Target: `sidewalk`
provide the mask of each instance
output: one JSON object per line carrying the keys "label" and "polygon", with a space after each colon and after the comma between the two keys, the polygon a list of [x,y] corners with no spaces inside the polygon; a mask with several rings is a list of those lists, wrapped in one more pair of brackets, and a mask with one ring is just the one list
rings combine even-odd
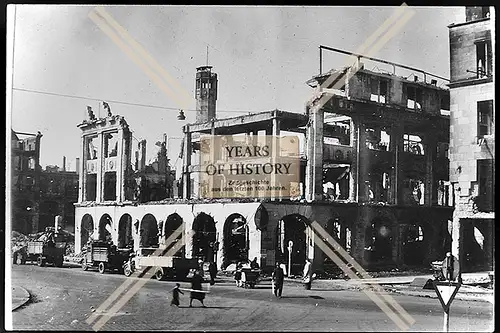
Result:
{"label": "sidewalk", "polygon": [[12,311],[13,311],[17,309],[27,303],[30,299],[30,295],[27,290],[24,289],[24,288],[17,285],[12,285]]}
{"label": "sidewalk", "polygon": [[[360,291],[368,284],[375,284],[383,286],[385,290],[405,295],[422,297],[437,298],[437,295],[434,289],[423,289],[423,286],[411,286],[410,284],[417,278],[421,278],[424,280],[433,279],[433,274],[419,275],[403,276],[385,277],[365,279],[331,279],[333,280],[320,279],[314,280],[312,284],[312,290],[355,290]],[[491,281],[490,272],[481,272],[477,273],[466,273],[462,274],[462,285],[454,299],[481,301],[493,303],[494,297],[494,290],[477,286],[473,284],[487,283]],[[295,279],[285,278],[285,283],[297,286],[302,286],[302,279]],[[234,282],[234,278],[223,276],[218,276],[218,279],[225,282]],[[270,283],[271,277],[260,279],[260,283]]]}

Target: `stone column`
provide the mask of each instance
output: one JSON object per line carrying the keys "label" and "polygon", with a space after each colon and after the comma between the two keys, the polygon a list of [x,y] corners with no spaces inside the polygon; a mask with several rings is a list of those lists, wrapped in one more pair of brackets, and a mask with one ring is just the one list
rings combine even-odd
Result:
{"label": "stone column", "polygon": [[104,178],[104,161],[105,163],[104,154],[104,136],[102,131],[99,131],[97,138],[98,145],[97,150],[97,163],[96,167],[97,175],[96,202],[98,203],[102,202],[103,198]]}
{"label": "stone column", "polygon": [[124,169],[126,165],[125,151],[124,142],[124,133],[123,128],[119,128],[117,138],[118,142],[116,170],[116,202],[123,202],[125,198],[124,197],[124,187],[125,183],[124,178]]}
{"label": "stone column", "polygon": [[306,200],[310,201],[317,200],[321,200],[323,197],[323,136],[324,112],[322,108],[311,107],[309,115],[311,123],[308,133],[308,156],[306,170]]}
{"label": "stone column", "polygon": [[[276,163],[276,159],[280,153],[279,141],[280,131],[280,119],[278,119],[278,115],[276,111],[272,113],[274,116],[272,120],[272,144],[271,163],[275,164]],[[274,172],[271,176],[271,186],[276,186],[280,184],[276,184],[276,175]],[[274,195],[272,195],[270,200],[275,201],[275,198],[276,199]]]}
{"label": "stone column", "polygon": [[80,155],[81,156],[80,160],[81,165],[79,169],[79,177],[78,202],[81,203],[86,200],[86,192],[87,170],[87,164],[86,147],[87,143],[86,141],[86,137],[82,134],[81,138]]}
{"label": "stone column", "polygon": [[393,134],[391,138],[394,142],[393,146],[394,160],[394,170],[391,182],[392,188],[391,190],[393,198],[393,204],[399,205],[403,203],[401,198],[401,194],[403,189],[403,179],[401,163],[402,142],[402,138],[404,131],[403,124],[397,123],[394,128],[392,132]]}
{"label": "stone column", "polygon": [[424,149],[426,164],[426,171],[424,181],[424,206],[431,206],[437,203],[437,193],[435,193],[435,188],[433,172],[433,164],[435,159],[436,151],[436,141],[435,136],[431,135],[425,137],[424,144],[425,144]]}
{"label": "stone column", "polygon": [[350,168],[349,187],[349,200],[355,202],[359,201],[358,185],[359,175],[359,128],[359,121],[357,117],[351,119],[350,124],[350,139],[352,150],[352,159]]}
{"label": "stone column", "polygon": [[190,176],[191,158],[192,149],[191,134],[189,131],[189,126],[185,124],[184,131],[184,145],[183,168],[183,199],[191,199],[191,178]]}

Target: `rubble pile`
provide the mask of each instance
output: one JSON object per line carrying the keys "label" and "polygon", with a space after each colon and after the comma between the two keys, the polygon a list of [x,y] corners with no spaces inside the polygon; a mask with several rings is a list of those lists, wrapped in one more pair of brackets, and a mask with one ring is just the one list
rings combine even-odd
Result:
{"label": "rubble pile", "polygon": [[15,252],[22,248],[27,246],[28,241],[32,240],[27,236],[23,234],[16,231],[12,231],[11,236],[11,246],[12,252]]}

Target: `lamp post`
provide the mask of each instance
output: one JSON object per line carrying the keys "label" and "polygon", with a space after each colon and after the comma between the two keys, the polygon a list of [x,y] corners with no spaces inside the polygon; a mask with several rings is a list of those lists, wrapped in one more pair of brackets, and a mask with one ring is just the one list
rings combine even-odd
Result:
{"label": "lamp post", "polygon": [[291,239],[288,244],[288,276],[289,278],[291,274],[292,258],[293,242]]}

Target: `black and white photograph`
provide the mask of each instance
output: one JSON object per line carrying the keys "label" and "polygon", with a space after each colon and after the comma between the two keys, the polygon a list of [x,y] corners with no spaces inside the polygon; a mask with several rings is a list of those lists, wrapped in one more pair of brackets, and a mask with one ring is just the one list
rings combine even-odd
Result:
{"label": "black and white photograph", "polygon": [[403,3],[390,6],[208,5],[7,4],[6,9],[6,114],[4,331],[170,331],[463,332],[495,332],[495,117],[495,6],[419,6]]}

